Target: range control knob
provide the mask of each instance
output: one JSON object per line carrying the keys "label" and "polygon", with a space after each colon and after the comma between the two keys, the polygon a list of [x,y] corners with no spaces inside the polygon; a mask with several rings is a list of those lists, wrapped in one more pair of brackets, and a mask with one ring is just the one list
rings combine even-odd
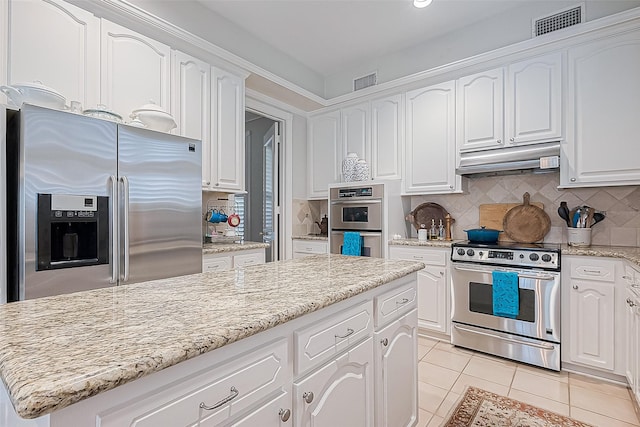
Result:
{"label": "range control knob", "polygon": [[465,255],[465,250],[461,248],[457,250],[457,254],[461,256]]}
{"label": "range control knob", "polygon": [[544,254],[542,257],[542,261],[546,262],[550,262],[552,259],[551,255],[547,254]]}
{"label": "range control knob", "polygon": [[483,256],[483,252],[481,251],[478,253],[479,257],[482,257]]}
{"label": "range control knob", "polygon": [[467,255],[469,256],[473,256],[475,253],[473,249],[468,249],[467,251]]}
{"label": "range control knob", "polygon": [[536,253],[531,253],[529,257],[530,260],[535,262],[536,261],[539,259],[539,255]]}
{"label": "range control knob", "polygon": [[519,257],[520,259],[524,259],[524,254],[520,254]]}

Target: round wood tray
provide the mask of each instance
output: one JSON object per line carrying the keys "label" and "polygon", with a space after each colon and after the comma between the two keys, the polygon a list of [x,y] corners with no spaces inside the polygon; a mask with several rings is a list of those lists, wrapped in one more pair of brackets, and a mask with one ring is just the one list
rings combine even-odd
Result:
{"label": "round wood tray", "polygon": [[529,193],[524,193],[523,198],[523,204],[512,208],[505,215],[503,221],[503,229],[506,235],[515,242],[526,243],[533,243],[542,240],[549,231],[551,223],[549,216],[545,211],[538,207],[530,204],[530,197]]}
{"label": "round wood tray", "polygon": [[445,224],[445,216],[449,213],[441,205],[431,202],[427,202],[419,205],[410,213],[406,217],[405,219],[413,224],[416,230],[420,229],[422,223],[428,229],[431,225],[431,220],[435,219],[435,225],[438,226],[441,219],[443,224]]}

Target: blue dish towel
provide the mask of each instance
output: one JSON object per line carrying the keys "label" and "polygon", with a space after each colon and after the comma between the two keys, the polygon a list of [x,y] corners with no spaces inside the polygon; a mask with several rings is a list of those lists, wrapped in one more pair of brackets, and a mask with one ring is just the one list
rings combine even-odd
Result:
{"label": "blue dish towel", "polygon": [[492,274],[493,292],[492,296],[493,300],[493,314],[501,317],[516,318],[519,313],[519,297],[518,274],[513,272],[493,271]]}
{"label": "blue dish towel", "polygon": [[344,255],[361,256],[361,246],[362,238],[359,232],[344,232],[344,235],[342,249],[342,254]]}

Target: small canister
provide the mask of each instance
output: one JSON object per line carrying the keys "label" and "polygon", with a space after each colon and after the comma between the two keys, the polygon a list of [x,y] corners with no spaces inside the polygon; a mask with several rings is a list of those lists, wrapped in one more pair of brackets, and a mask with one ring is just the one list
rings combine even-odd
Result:
{"label": "small canister", "polygon": [[424,242],[428,240],[427,229],[426,229],[424,224],[421,224],[421,228],[418,231],[418,240],[422,242]]}

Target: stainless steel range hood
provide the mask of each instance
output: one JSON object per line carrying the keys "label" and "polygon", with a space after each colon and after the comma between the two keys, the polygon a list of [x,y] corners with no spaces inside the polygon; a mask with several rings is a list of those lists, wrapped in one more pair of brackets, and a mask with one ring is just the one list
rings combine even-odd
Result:
{"label": "stainless steel range hood", "polygon": [[457,174],[461,175],[484,174],[511,171],[519,172],[523,170],[531,169],[540,171],[545,170],[559,169],[560,142],[547,143],[519,147],[495,149],[477,152],[461,153],[460,164],[456,171]]}

